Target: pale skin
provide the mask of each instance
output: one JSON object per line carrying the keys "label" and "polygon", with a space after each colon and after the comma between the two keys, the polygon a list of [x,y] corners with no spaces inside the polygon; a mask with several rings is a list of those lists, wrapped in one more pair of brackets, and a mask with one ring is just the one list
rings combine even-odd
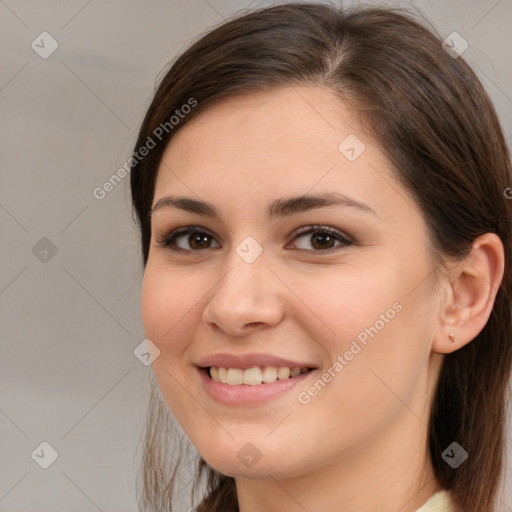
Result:
{"label": "pale skin", "polygon": [[[316,87],[286,88],[231,98],[202,112],[174,136],[165,153],[157,176],[153,205],[166,195],[184,196],[211,203],[220,212],[220,219],[163,206],[152,214],[152,241],[142,287],[142,316],[145,334],[162,352],[152,365],[160,390],[181,427],[204,459],[219,472],[235,477],[241,512],[365,512],[414,512],[439,488],[427,452],[427,426],[433,392],[444,355],[469,343],[483,329],[491,313],[504,268],[504,249],[498,236],[488,233],[478,238],[465,261],[448,263],[444,271],[434,262],[428,250],[427,226],[415,199],[394,179],[390,165],[377,145],[358,123],[358,118],[329,91]],[[262,404],[233,407],[216,403],[206,394],[194,364],[200,357],[220,352],[240,353],[257,352],[314,362],[321,374],[346,352],[357,335],[398,302],[402,308],[307,405],[299,403],[297,395],[311,386],[319,374],[290,392]],[[339,192],[368,205],[374,214],[351,207],[322,207],[272,220],[266,217],[266,206],[275,199],[323,192]],[[155,243],[172,229],[191,225],[201,226],[208,236],[204,245],[196,246],[186,233],[176,240],[181,253]],[[295,236],[297,229],[315,225],[325,226],[339,232],[353,243],[310,241],[316,230]],[[263,253],[250,265],[236,253],[237,246],[250,235],[263,247]],[[367,147],[355,161],[349,161],[337,147],[350,134],[355,134]],[[248,441],[262,453],[260,461],[248,468],[236,455]],[[433,287],[434,269],[439,271],[438,287]]]}

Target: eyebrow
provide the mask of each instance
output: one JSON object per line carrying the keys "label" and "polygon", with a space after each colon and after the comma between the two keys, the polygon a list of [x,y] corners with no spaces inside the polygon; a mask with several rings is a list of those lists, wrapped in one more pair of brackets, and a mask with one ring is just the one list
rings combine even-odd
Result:
{"label": "eyebrow", "polygon": [[[321,194],[295,196],[277,199],[271,202],[267,208],[267,217],[271,219],[278,217],[283,217],[324,207],[348,207],[353,208],[365,213],[369,213],[379,217],[372,208],[366,204],[341,193],[326,192]],[[148,213],[151,214],[163,208],[170,208],[183,210],[187,212],[209,217],[215,217],[220,219],[221,215],[214,205],[208,202],[187,197],[167,195],[159,199]]]}

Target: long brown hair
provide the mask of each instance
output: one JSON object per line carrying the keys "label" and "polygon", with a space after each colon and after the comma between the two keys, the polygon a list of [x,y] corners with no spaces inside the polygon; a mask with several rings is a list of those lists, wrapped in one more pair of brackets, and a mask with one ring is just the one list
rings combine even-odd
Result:
{"label": "long brown hair", "polygon": [[[405,9],[377,7],[340,8],[331,4],[287,3],[246,13],[221,24],[198,39],[176,59],[160,83],[143,122],[135,148],[131,180],[132,202],[140,230],[143,264],[147,262],[151,233],[150,213],[157,171],[163,152],[171,137],[193,118],[219,100],[243,93],[293,85],[314,85],[334,91],[341,101],[355,109],[377,140],[404,187],[413,194],[427,222],[436,254],[458,259],[466,256],[477,236],[490,232],[498,234],[505,248],[505,272],[491,316],[481,333],[463,348],[445,356],[431,410],[428,443],[436,478],[441,486],[451,492],[459,511],[495,511],[503,465],[508,378],[511,372],[512,204],[504,192],[512,185],[511,158],[497,115],[479,80],[461,56],[455,58],[443,48],[439,34]],[[139,505],[141,511],[170,511],[178,489],[177,470],[184,467],[178,458],[167,457],[170,439],[180,434],[169,431],[173,420],[153,381],[145,438],[143,442],[142,489]],[[198,456],[191,499],[201,486],[201,501],[196,510],[226,512],[238,510],[234,479],[217,472]],[[462,466],[454,471],[440,455],[455,440],[470,454]],[[141,159],[141,150],[151,140],[154,145]],[[183,114],[169,122],[176,110]]]}

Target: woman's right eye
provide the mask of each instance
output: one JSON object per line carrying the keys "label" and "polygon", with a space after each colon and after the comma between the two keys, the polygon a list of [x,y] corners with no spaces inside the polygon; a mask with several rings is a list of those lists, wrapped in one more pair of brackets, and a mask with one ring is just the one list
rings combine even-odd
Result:
{"label": "woman's right eye", "polygon": [[190,252],[201,249],[207,249],[212,248],[207,245],[209,240],[214,240],[213,236],[199,227],[189,226],[187,227],[179,228],[163,235],[157,239],[157,246],[164,247],[174,251],[186,251]]}

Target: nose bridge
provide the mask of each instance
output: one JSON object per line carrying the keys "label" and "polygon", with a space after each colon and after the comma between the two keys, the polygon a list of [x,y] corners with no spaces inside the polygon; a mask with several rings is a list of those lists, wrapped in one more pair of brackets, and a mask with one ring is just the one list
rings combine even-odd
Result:
{"label": "nose bridge", "polygon": [[275,279],[272,273],[266,268],[267,262],[263,252],[263,248],[254,240],[246,239],[233,249],[226,261],[226,270],[220,280],[214,286],[203,314],[203,321],[208,324],[214,324],[230,334],[240,334],[246,324],[274,324],[282,318],[282,308],[276,293],[275,286],[270,281]]}
{"label": "nose bridge", "polygon": [[[261,254],[256,258],[245,259],[244,252],[245,247],[242,243],[232,251],[227,261],[227,270],[222,278],[214,288],[210,302],[213,300],[221,301],[225,303],[231,303],[236,309],[254,306],[261,296],[261,287],[268,277],[264,275],[269,271],[265,267],[265,257]],[[249,249],[246,254],[251,254]]]}

